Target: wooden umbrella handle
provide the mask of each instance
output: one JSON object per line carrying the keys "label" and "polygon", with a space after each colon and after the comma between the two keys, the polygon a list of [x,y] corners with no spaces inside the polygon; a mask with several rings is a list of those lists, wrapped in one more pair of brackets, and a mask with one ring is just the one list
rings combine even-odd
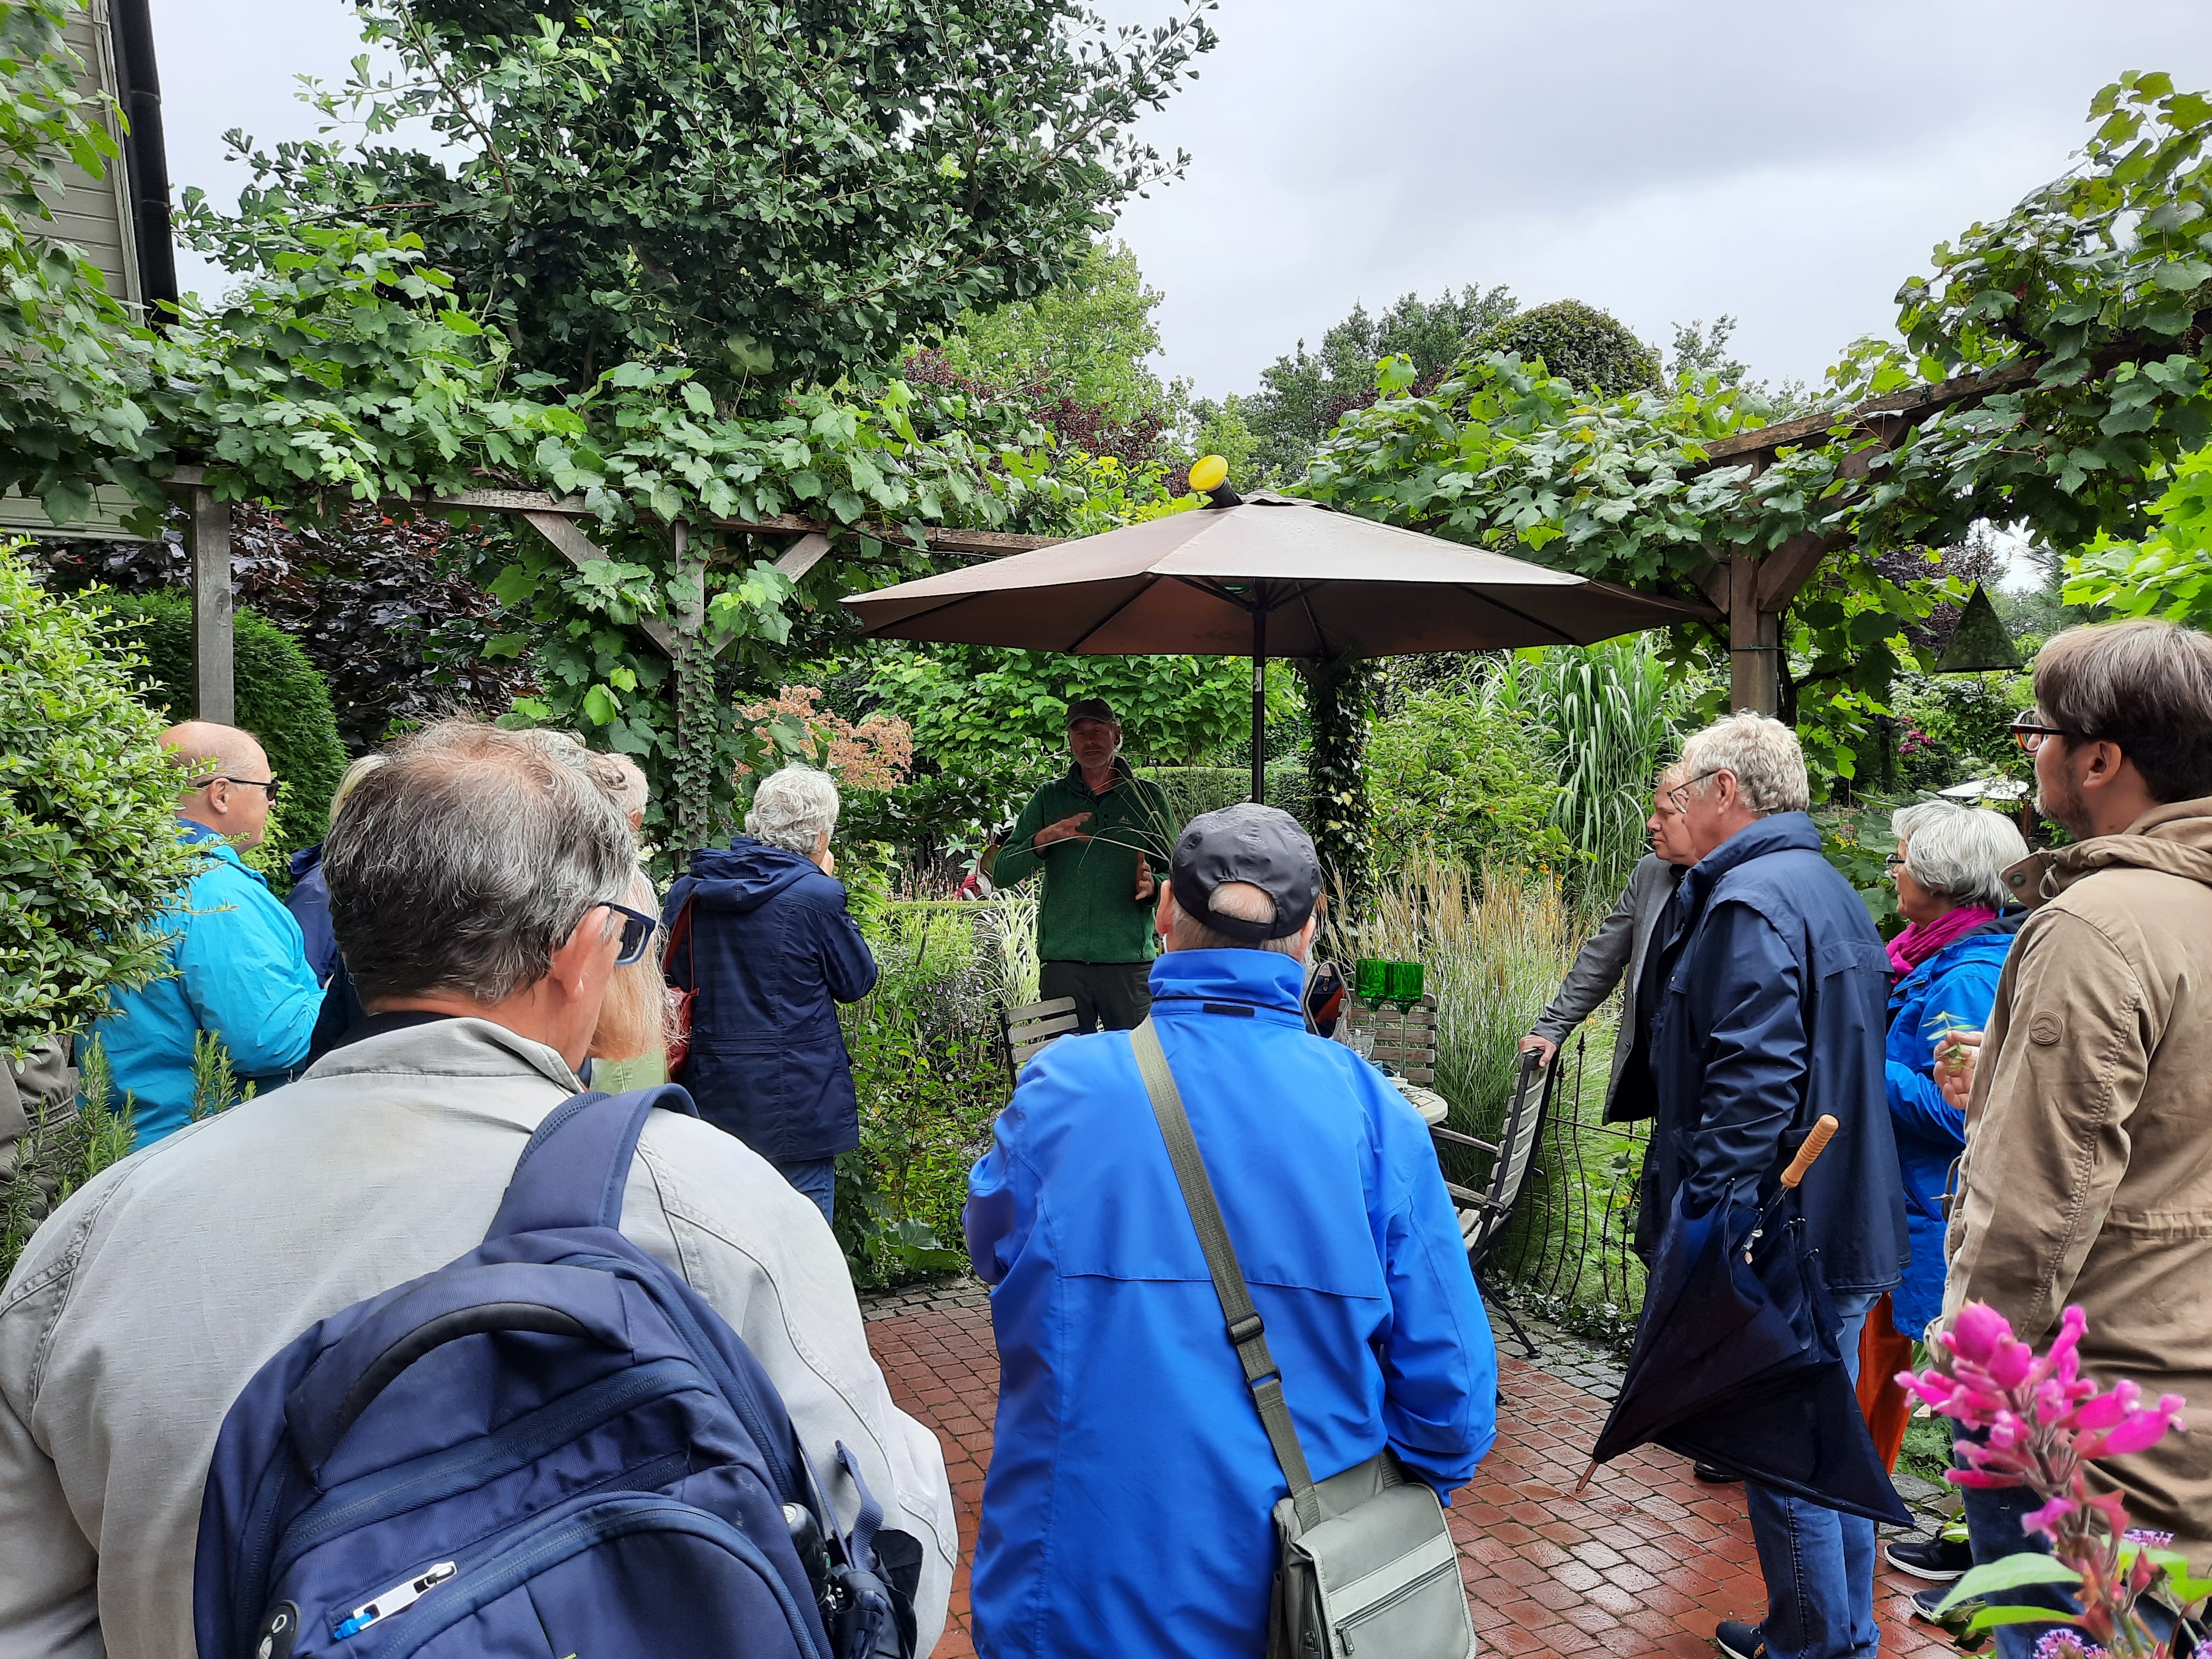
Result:
{"label": "wooden umbrella handle", "polygon": [[1824,1114],[1820,1116],[1781,1177],[1782,1186],[1794,1188],[1799,1185],[1812,1165],[1840,1127],[1838,1119],[1832,1115]]}

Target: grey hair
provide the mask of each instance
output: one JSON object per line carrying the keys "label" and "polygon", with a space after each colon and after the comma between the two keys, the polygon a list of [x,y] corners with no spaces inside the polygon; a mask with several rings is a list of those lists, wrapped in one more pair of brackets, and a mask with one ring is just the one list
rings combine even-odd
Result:
{"label": "grey hair", "polygon": [[1777,720],[1745,710],[1721,720],[1690,738],[1685,744],[1680,767],[1698,794],[1710,797],[1714,787],[1711,773],[1725,769],[1735,776],[1740,798],[1747,809],[1757,816],[1809,810],[1809,782],[1802,752],[1791,729]]}
{"label": "grey hair", "polygon": [[353,760],[342,775],[331,795],[327,817],[327,823],[334,823],[344,802],[364,777],[385,763],[386,757],[380,752],[373,752]]}
{"label": "grey hair", "polygon": [[[432,725],[389,749],[386,763],[362,777],[323,846],[332,926],[362,1000],[446,992],[496,1004],[538,982],[591,907],[622,897],[637,874],[635,845],[627,823],[584,773],[559,763],[544,745],[521,734],[456,720]],[[621,921],[611,911],[605,920],[610,930]]]}
{"label": "grey hair", "polygon": [[1905,867],[1920,885],[1954,904],[2001,908],[2011,899],[2002,876],[2002,870],[2029,856],[2022,835],[2008,815],[1936,799],[1900,808],[1892,814],[1892,830],[1905,846]]}
{"label": "grey hair", "polygon": [[[1281,938],[1254,943],[1235,939],[1209,926],[1178,904],[1169,933],[1168,950],[1240,949],[1280,954],[1303,960],[1305,953],[1303,930]],[[1255,884],[1230,881],[1216,888],[1209,899],[1212,910],[1246,921],[1273,922],[1277,913],[1274,900]]]}
{"label": "grey hair", "polygon": [[746,833],[762,842],[807,858],[812,856],[823,834],[833,830],[841,807],[836,784],[826,773],[802,765],[790,764],[770,775],[761,783],[744,819]]}

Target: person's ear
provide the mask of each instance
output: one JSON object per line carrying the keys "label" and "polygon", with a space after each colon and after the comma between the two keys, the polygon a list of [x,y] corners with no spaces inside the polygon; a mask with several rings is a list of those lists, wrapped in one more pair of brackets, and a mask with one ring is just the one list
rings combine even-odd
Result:
{"label": "person's ear", "polygon": [[558,985],[570,998],[579,995],[592,968],[594,958],[606,943],[607,908],[596,904],[587,910],[566,940],[556,947],[550,957],[546,977]]}
{"label": "person's ear", "polygon": [[1167,882],[1159,882],[1159,896],[1156,911],[1155,929],[1157,936],[1164,944],[1170,937],[1177,911],[1172,889]]}
{"label": "person's ear", "polygon": [[1317,930],[1319,915],[1310,915],[1299,933],[1297,955],[1300,961],[1310,961],[1313,942]]}

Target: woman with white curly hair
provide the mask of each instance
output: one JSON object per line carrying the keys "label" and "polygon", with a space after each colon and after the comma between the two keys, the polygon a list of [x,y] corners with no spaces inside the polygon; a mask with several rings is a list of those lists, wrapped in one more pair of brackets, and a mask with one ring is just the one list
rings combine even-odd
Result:
{"label": "woman with white curly hair", "polygon": [[866,995],[878,976],[872,953],[850,915],[829,846],[840,805],[833,780],[812,768],[791,764],[763,780],[744,821],[747,835],[694,854],[689,873],[672,886],[665,908],[669,982],[693,992],[689,1054],[680,1077],[702,1116],[743,1140],[832,1218],[836,1154],[859,1145],[856,1097],[836,1008]]}

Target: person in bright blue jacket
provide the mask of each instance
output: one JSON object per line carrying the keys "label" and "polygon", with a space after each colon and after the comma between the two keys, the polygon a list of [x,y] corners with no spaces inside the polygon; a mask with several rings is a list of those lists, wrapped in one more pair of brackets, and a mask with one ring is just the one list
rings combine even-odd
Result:
{"label": "person in bright blue jacket", "polygon": [[[976,1273],[990,1284],[1001,1385],[969,1591],[978,1651],[988,1659],[1081,1656],[1256,1659],[1265,1648],[1274,1547],[1270,1510],[1288,1488],[1263,1431],[1126,1032],[1064,1036],[1030,1061],[971,1179],[963,1223]],[[1300,1442],[1317,1480],[1389,1449],[1448,1501],[1493,1443],[1497,1378],[1495,1347],[1425,1122],[1382,1074],[1348,1049],[1307,1032],[1301,1000],[1319,872],[1310,840],[1280,811],[1247,805],[1200,817],[1178,842],[1157,925],[1167,949],[1150,969],[1151,1018],[1174,1074],[1268,1340]]]}
{"label": "person in bright blue jacket", "polygon": [[1907,928],[1890,943],[1892,965],[1901,975],[1889,999],[1890,1022],[1886,1047],[1886,1088],[1905,1193],[1911,1257],[1905,1279],[1893,1293],[1893,1323],[1898,1333],[1914,1339],[1940,1314],[1945,1274],[1942,1199],[1950,1166],[1964,1150],[1964,1114],[1943,1099],[1932,1067],[1935,1045],[1948,1027],[1979,1030],[1989,1018],[2001,969],[2027,908],[2010,902],[2002,872],[2028,856],[2026,843],[2008,817],[1939,799],[1900,809],[1892,818],[1899,845],[1890,866]]}
{"label": "person in bright blue jacket", "polygon": [[[1899,845],[1888,861],[1900,913],[1909,924],[1888,945],[1892,968],[1899,975],[1890,997],[1884,1079],[1906,1203],[1911,1254],[1903,1282],[1871,1311],[1863,1346],[1859,1394],[1879,1453],[1894,1468],[1915,1402],[1893,1379],[1898,1370],[1913,1369],[1913,1343],[1941,1312],[1946,1274],[1943,1199],[1952,1166],[1965,1149],[1965,1113],[1944,1100],[1934,1069],[1934,1048],[1948,1028],[1981,1030],[1989,1017],[2003,963],[2027,909],[2010,901],[2002,872],[2028,855],[2026,843],[2008,817],[1936,799],[1899,809],[1891,818]],[[1969,1547],[1939,1537],[1893,1539],[1884,1548],[1890,1564],[1917,1577],[1947,1582],[1972,1565]]]}
{"label": "person in bright blue jacket", "polygon": [[179,802],[179,835],[205,853],[208,860],[161,926],[176,930],[167,951],[176,975],[112,996],[112,1010],[89,1033],[104,1045],[117,1091],[135,1097],[136,1146],[143,1149],[191,1121],[194,1042],[201,1030],[219,1034],[239,1079],[265,1089],[285,1081],[305,1060],[323,992],[306,958],[301,929],[259,873],[246,866],[233,848],[260,842],[279,784],[258,740],[236,728],[196,721],[172,727],[160,740],[186,765],[190,788]]}
{"label": "person in bright blue jacket", "polygon": [[692,1006],[690,1054],[680,1079],[704,1118],[744,1141],[817,1204],[827,1219],[834,1216],[835,1157],[859,1144],[857,1100],[836,1006],[857,1001],[872,988],[878,972],[871,951],[849,914],[829,845],[840,804],[832,780],[813,769],[791,765],[763,781],[745,821],[750,836],[733,837],[728,849],[701,848],[671,890],[663,909],[670,981],[699,994]]}

